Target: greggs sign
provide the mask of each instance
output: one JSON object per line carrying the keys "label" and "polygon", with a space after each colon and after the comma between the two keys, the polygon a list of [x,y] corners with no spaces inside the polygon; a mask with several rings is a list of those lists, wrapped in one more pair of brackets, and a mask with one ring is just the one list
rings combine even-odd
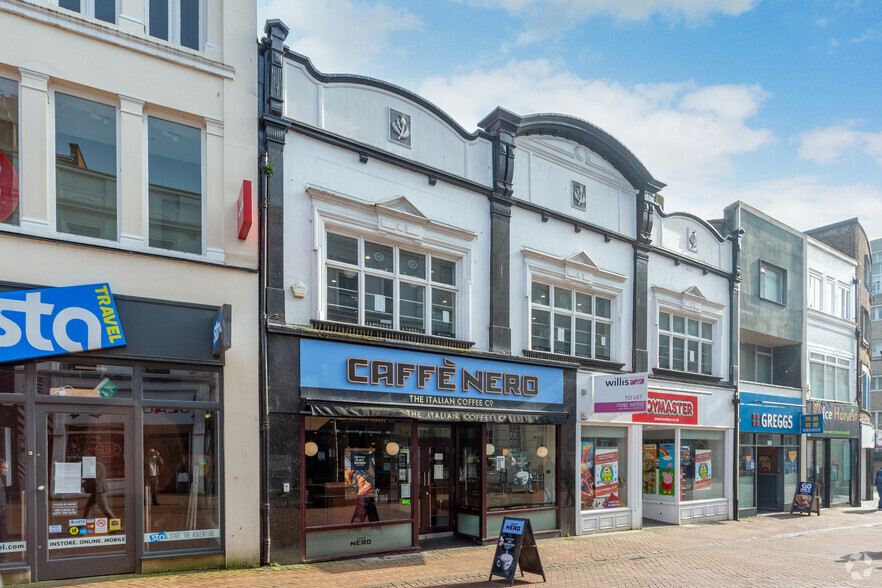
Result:
{"label": "greggs sign", "polygon": [[645,413],[636,413],[632,415],[632,422],[686,424],[698,424],[698,414],[697,397],[678,395],[649,391],[647,403],[647,409]]}

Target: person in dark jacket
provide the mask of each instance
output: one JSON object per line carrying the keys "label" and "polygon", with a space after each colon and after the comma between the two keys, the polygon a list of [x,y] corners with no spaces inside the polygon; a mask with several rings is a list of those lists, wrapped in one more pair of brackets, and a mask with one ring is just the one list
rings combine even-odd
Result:
{"label": "person in dark jacket", "polygon": [[879,502],[877,506],[877,510],[882,510],[882,467],[877,472],[876,476],[875,481],[877,492],[879,496]]}

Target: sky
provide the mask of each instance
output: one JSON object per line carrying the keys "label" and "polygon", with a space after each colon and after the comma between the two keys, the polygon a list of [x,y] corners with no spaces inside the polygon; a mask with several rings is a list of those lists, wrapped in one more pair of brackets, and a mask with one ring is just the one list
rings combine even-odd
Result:
{"label": "sky", "polygon": [[858,217],[871,240],[882,236],[882,2],[873,0],[258,0],[258,23],[277,17],[291,29],[285,45],[309,58],[320,72],[365,75],[405,87],[437,105],[469,132],[498,105],[518,114],[561,113],[585,119],[619,139],[665,187],[665,212],[685,211],[706,219],[721,218],[725,207],[739,199],[800,231]]}

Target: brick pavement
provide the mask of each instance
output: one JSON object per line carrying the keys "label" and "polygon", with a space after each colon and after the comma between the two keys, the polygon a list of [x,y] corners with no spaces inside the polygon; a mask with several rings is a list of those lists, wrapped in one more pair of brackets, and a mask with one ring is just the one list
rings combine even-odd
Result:
{"label": "brick pavement", "polygon": [[[582,537],[545,539],[538,543],[548,582],[551,586],[623,586],[645,588],[689,588],[724,585],[768,588],[777,587],[882,586],[882,512],[876,512],[875,503],[867,502],[860,508],[827,509],[819,516],[779,514],[742,520],[649,528]],[[494,546],[471,546],[335,562],[269,567],[254,569],[97,579],[93,583],[65,582],[64,586],[99,586],[109,588],[150,586],[226,588],[234,586],[320,588],[343,586],[357,588],[436,586],[504,586],[502,578],[487,582]],[[542,584],[541,575],[516,576],[515,585]]]}

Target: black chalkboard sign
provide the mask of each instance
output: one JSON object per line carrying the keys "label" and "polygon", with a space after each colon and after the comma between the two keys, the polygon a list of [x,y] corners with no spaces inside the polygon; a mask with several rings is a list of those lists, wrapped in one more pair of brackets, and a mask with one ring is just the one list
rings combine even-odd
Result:
{"label": "black chalkboard sign", "polygon": [[819,484],[812,482],[806,482],[800,481],[797,486],[790,510],[790,514],[797,513],[802,514],[804,513],[810,516],[813,511],[820,515],[820,507]]}
{"label": "black chalkboard sign", "polygon": [[526,571],[542,576],[544,582],[546,579],[529,519],[511,518],[507,517],[503,520],[489,578],[491,581],[494,575],[503,577],[509,580],[509,586],[513,585],[516,569],[520,567],[522,577]]}

